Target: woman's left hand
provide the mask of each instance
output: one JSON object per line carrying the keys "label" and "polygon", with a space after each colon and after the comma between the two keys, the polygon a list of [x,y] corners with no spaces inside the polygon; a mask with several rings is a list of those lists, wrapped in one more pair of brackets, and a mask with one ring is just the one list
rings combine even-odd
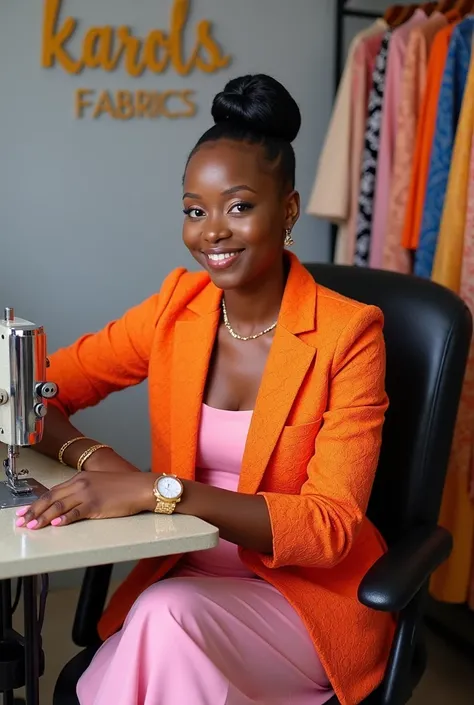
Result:
{"label": "woman's left hand", "polygon": [[23,526],[29,529],[39,529],[49,525],[61,526],[85,519],[99,519],[129,516],[148,510],[152,511],[156,503],[153,493],[153,485],[156,478],[152,473],[132,473],[82,472],[76,474],[69,480],[54,487],[30,506],[17,510],[17,527]]}

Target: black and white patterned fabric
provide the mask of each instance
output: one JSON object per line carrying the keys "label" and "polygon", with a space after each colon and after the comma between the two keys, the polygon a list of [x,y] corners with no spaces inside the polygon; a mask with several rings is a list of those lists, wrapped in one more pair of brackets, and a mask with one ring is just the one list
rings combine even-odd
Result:
{"label": "black and white patterned fabric", "polygon": [[376,59],[369,98],[367,121],[366,122],[364,149],[362,159],[361,179],[358,206],[358,210],[354,264],[360,267],[367,267],[369,263],[371,234],[378,156],[380,145],[380,138],[385,85],[385,80],[390,40],[392,33],[390,29],[384,35],[379,53]]}

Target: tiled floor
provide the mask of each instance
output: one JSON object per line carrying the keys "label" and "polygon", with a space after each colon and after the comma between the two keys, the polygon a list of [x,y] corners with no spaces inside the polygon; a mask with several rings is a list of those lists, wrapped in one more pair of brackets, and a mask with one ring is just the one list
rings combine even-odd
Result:
{"label": "tiled floor", "polygon": [[[474,663],[464,654],[457,651],[449,646],[440,638],[430,635],[429,642],[429,668],[415,696],[411,701],[412,705],[472,705],[474,701]],[[51,705],[54,684],[63,664],[69,660],[79,650],[72,644],[70,636],[73,615],[77,598],[77,590],[62,590],[50,593],[43,637],[44,645],[47,656],[47,665],[46,672],[41,682],[42,692],[40,705]],[[21,631],[21,613],[16,615],[16,626]],[[186,704],[176,703],[176,705],[192,705]]]}

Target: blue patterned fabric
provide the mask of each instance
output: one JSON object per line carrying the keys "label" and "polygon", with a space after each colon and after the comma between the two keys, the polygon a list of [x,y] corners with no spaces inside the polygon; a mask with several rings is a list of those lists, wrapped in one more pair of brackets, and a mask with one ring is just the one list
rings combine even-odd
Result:
{"label": "blue patterned fabric", "polygon": [[422,277],[431,278],[447,188],[457,127],[467,80],[472,50],[472,42],[474,30],[474,17],[467,17],[454,29],[451,39],[439,97],[435,133],[432,148],[419,245],[415,258],[415,274]]}

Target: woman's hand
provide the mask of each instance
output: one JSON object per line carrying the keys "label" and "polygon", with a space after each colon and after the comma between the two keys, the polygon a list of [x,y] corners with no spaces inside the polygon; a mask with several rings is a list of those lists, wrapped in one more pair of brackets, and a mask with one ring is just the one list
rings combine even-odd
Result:
{"label": "woman's hand", "polygon": [[30,506],[16,511],[19,518],[15,524],[19,527],[24,526],[29,529],[40,529],[48,525],[61,526],[85,519],[100,519],[135,515],[143,511],[153,511],[156,503],[153,493],[153,486],[156,476],[151,473],[129,472],[120,473],[100,472],[82,472],[65,482],[54,487]]}

